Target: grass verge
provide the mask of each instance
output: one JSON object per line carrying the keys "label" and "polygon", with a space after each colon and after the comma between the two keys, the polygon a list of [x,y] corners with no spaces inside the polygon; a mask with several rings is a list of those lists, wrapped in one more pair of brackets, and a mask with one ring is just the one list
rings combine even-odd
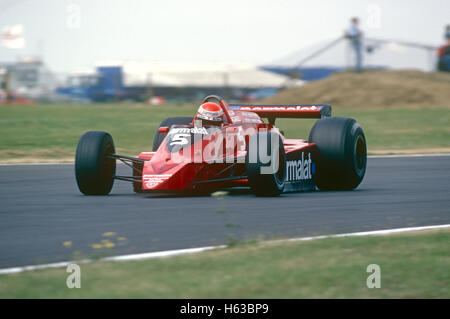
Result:
{"label": "grass verge", "polygon": [[[61,105],[0,106],[0,163],[73,161],[76,145],[80,136],[88,130],[102,130],[111,133],[115,141],[117,152],[136,156],[141,151],[151,151],[154,131],[163,119],[173,116],[191,116],[195,114],[196,105],[177,105],[151,106],[140,104],[111,104]],[[443,153],[450,152],[450,109],[407,109],[356,109],[336,108],[333,115],[356,118],[365,131],[370,154],[435,153]],[[285,133],[288,138],[308,138],[309,131],[316,120],[278,119],[277,124]]]}
{"label": "grass verge", "polygon": [[[0,298],[450,298],[450,230],[440,230],[385,236],[376,236],[323,239],[303,242],[242,244],[230,248],[165,259],[125,262],[98,262],[81,265],[81,289],[70,289],[66,287],[67,269],[50,269],[0,276]],[[366,280],[369,275],[366,271],[368,264],[378,264],[381,269],[381,288],[367,289]]]}

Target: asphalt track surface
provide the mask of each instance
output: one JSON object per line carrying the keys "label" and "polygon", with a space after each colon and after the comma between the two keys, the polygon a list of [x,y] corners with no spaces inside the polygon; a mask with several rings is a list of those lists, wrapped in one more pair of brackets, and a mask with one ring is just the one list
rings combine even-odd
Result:
{"label": "asphalt track surface", "polygon": [[[223,199],[207,196],[192,197],[133,194],[130,183],[117,181],[110,196],[84,196],[79,193],[75,180],[73,165],[26,165],[0,166],[0,268],[71,260],[78,253],[85,257],[127,254],[215,245],[243,239],[270,239],[344,233],[405,227],[450,224],[450,156],[369,158],[365,180],[355,191],[341,192],[317,192],[284,194],[277,198],[259,198],[244,190],[233,192]],[[94,249],[91,245],[102,241],[104,232],[115,232],[115,236],[107,237],[117,245],[112,248]],[[121,165],[118,173],[128,173],[129,168]],[[72,247],[62,246],[65,241],[72,241]],[[124,241],[116,241],[117,237],[126,237]]]}

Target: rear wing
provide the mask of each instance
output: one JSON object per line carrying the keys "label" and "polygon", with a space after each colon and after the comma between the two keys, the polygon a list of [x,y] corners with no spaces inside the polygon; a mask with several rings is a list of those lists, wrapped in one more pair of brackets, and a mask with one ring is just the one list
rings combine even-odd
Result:
{"label": "rear wing", "polygon": [[268,118],[270,123],[274,123],[276,118],[320,118],[327,117],[331,116],[331,105],[327,104],[322,104],[318,105],[230,105],[230,109],[234,111],[240,111],[253,112],[264,118]]}

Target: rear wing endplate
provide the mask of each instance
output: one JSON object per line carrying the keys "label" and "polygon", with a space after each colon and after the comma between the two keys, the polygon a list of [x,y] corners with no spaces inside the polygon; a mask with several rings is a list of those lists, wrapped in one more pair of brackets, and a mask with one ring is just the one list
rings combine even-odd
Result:
{"label": "rear wing endplate", "polygon": [[230,109],[234,111],[242,111],[253,112],[264,118],[268,118],[269,122],[273,122],[277,118],[320,118],[327,117],[331,116],[331,105],[327,104],[322,104],[318,105],[230,105]]}

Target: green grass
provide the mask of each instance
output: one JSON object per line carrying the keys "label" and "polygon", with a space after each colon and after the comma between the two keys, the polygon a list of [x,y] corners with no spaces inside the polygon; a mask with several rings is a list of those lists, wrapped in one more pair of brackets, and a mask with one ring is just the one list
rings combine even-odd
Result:
{"label": "green grass", "polygon": [[[436,231],[387,236],[329,239],[324,239],[306,242],[246,244],[224,249],[166,259],[126,262],[98,262],[81,265],[81,289],[67,289],[66,284],[67,274],[65,268],[34,271],[0,276],[0,298],[450,298],[450,231]],[[368,289],[366,285],[368,274],[366,270],[369,263],[381,266],[381,288]]]}
{"label": "green grass", "polygon": [[[140,104],[115,104],[57,105],[11,106],[0,106],[0,162],[17,161],[72,160],[79,137],[87,130],[103,130],[112,133],[118,151],[127,154],[136,155],[141,151],[151,150],[154,130],[164,118],[172,116],[186,116],[195,114],[196,105],[181,105],[151,106]],[[396,153],[406,151],[423,151],[446,152],[450,151],[450,109],[363,109],[359,110],[342,108],[335,111],[334,115],[353,117],[360,122],[365,131],[370,153]],[[291,138],[307,138],[314,120],[279,119],[276,124]]]}
{"label": "green grass", "polygon": [[115,141],[117,150],[136,156],[140,151],[147,150],[151,151],[153,136],[155,129],[164,118],[171,116],[180,116],[191,115],[195,108],[183,106],[172,106],[164,108],[135,104],[95,104],[75,105],[47,105],[25,106],[0,106],[0,152],[2,160],[15,159],[24,155],[27,159],[35,157],[46,159],[73,158],[78,140],[83,133],[90,130],[101,130],[111,133]]}

